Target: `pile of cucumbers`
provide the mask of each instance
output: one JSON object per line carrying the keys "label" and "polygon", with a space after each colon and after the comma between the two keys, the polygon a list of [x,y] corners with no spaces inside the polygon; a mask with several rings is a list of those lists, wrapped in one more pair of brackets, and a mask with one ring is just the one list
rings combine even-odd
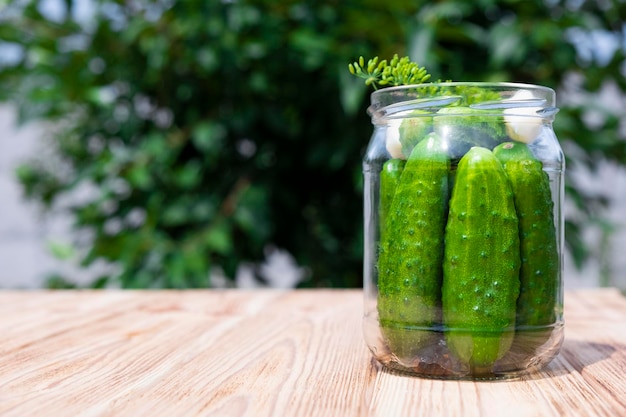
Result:
{"label": "pile of cucumbers", "polygon": [[[559,260],[549,179],[540,162],[525,143],[505,138],[466,144],[462,151],[452,145],[463,142],[434,130],[402,149],[406,157],[389,159],[383,166],[380,176],[380,234],[378,260],[378,311],[382,333],[391,352],[404,363],[415,361],[431,346],[443,340],[454,357],[474,372],[489,372],[496,362],[510,350],[516,335],[546,328],[554,323],[559,274]],[[531,350],[540,346],[547,338],[535,338]]]}

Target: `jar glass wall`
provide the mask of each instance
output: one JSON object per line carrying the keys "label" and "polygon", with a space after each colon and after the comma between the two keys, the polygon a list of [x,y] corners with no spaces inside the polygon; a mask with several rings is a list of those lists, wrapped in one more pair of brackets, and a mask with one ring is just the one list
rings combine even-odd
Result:
{"label": "jar glass wall", "polygon": [[551,125],[557,110],[554,91],[546,87],[508,83],[437,83],[386,88],[373,92],[368,110],[375,128],[364,158],[364,337],[376,360],[389,367],[432,378],[473,379],[511,378],[540,368],[557,356],[563,337],[563,291],[562,284],[564,157]]}

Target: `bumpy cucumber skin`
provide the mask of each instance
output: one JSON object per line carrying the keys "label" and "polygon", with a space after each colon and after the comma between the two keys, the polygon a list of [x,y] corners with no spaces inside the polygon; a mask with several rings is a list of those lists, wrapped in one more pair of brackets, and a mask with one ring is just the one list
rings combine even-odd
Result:
{"label": "bumpy cucumber skin", "polygon": [[533,326],[552,325],[556,319],[555,307],[559,282],[560,259],[557,248],[557,243],[549,178],[542,168],[542,163],[536,159],[528,147],[522,143],[509,142],[496,147],[493,152],[503,166],[512,186],[519,223],[519,229],[521,246],[520,293],[517,305],[517,326],[521,328],[528,325],[531,331]]}
{"label": "bumpy cucumber skin", "polygon": [[460,161],[457,169],[445,236],[444,276],[442,290],[442,301],[447,343],[453,353],[461,360],[469,365],[474,372],[488,372],[496,360],[503,356],[510,347],[513,340],[516,314],[516,302],[520,289],[519,274],[520,264],[518,222],[515,210],[512,190],[503,168],[491,151],[485,148],[472,147]]}
{"label": "bumpy cucumber skin", "polygon": [[396,189],[406,162],[404,159],[390,159],[384,163],[380,176],[380,198],[379,209],[380,229],[381,241],[385,233],[386,227],[386,221]]}
{"label": "bumpy cucumber skin", "polygon": [[415,146],[404,168],[392,202],[388,218],[380,221],[386,221],[386,231],[382,236],[378,264],[378,309],[381,328],[391,350],[397,357],[408,361],[421,348],[432,342],[433,333],[419,329],[430,328],[439,320],[441,297],[443,238],[447,212],[449,163],[445,146],[437,135],[430,134]]}

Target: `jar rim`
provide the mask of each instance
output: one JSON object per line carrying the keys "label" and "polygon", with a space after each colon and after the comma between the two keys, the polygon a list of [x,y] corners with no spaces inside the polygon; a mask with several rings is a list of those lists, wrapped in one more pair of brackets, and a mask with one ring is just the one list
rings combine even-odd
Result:
{"label": "jar rim", "polygon": [[558,111],[556,105],[556,93],[552,88],[539,85],[509,82],[437,82],[429,83],[386,87],[375,91],[371,95],[371,104],[367,110],[373,120],[392,118],[414,117],[415,110],[419,110],[428,115],[434,115],[442,108],[470,108],[477,111],[481,111],[485,115],[492,113],[496,115],[505,111],[509,113],[518,113],[526,117],[540,117],[546,119],[552,118]]}
{"label": "jar rim", "polygon": [[512,89],[525,90],[534,90],[545,91],[545,92],[555,96],[555,91],[549,87],[536,84],[516,82],[511,82],[461,81],[447,81],[443,82],[438,82],[393,86],[381,88],[372,92],[372,96],[378,95],[395,91],[400,91],[420,87],[431,87],[454,86],[475,86],[485,88],[491,88],[491,87]]}

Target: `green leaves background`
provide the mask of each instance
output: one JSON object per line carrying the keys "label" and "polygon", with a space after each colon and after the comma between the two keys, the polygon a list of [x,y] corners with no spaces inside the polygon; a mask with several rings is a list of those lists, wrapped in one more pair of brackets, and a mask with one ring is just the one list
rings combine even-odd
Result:
{"label": "green leaves background", "polygon": [[[51,18],[41,1],[4,1],[0,7],[0,72],[0,99],[18,107],[21,120],[55,120],[49,139],[58,157],[29,160],[17,171],[27,196],[49,207],[83,186],[98,190],[88,201],[77,201],[71,208],[76,229],[90,232],[88,239],[77,243],[84,251],[85,266],[102,259],[116,263],[120,272],[99,278],[93,286],[118,285],[125,287],[202,287],[211,285],[208,271],[217,265],[232,279],[240,263],[261,261],[267,243],[287,250],[312,272],[302,286],[360,286],[361,280],[362,231],[361,157],[372,130],[366,111],[369,90],[345,68],[361,55],[387,57],[407,55],[428,69],[434,79],[530,82],[592,95],[582,101],[561,102],[555,129],[569,156],[568,166],[582,165],[593,168],[603,159],[625,164],[626,146],[622,111],[601,106],[593,94],[608,82],[623,93],[626,89],[624,42],[626,3],[619,0],[600,2],[486,0],[478,1],[268,1],[92,1],[93,14],[79,19],[79,2],[59,1],[63,13]],[[578,207],[578,216],[567,221],[568,244],[581,264],[589,253],[578,233],[586,222],[603,220],[596,215],[605,202],[569,182],[567,195]],[[576,49],[573,39],[589,37],[600,32],[619,41],[608,60]],[[598,116],[592,126],[585,124],[583,115],[592,107]]]}

